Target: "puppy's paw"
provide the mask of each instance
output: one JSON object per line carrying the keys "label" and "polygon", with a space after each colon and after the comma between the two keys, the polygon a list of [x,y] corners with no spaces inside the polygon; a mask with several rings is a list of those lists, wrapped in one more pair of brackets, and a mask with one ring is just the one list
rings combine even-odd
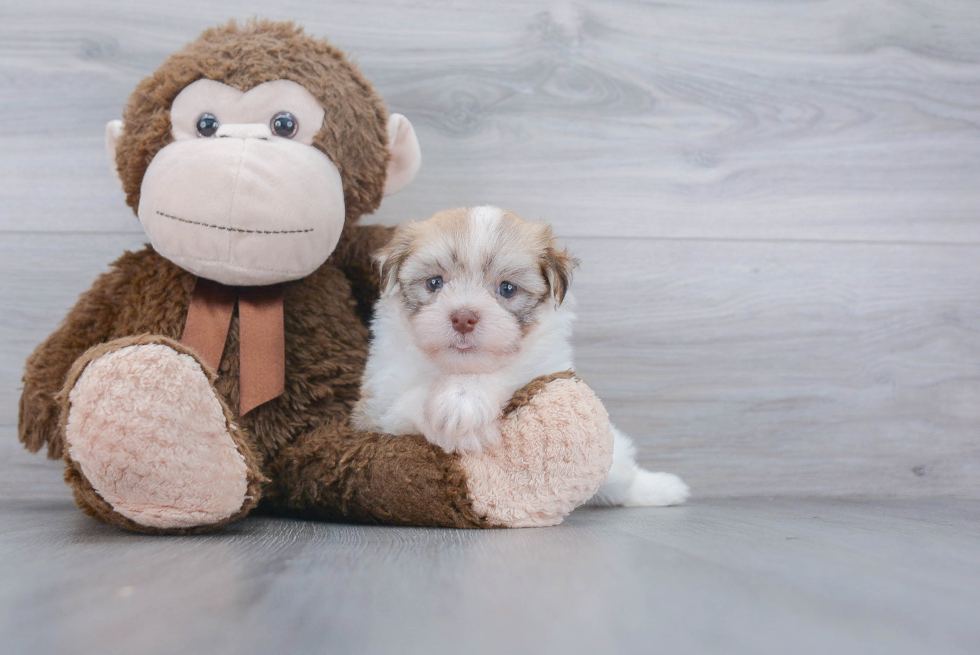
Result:
{"label": "puppy's paw", "polygon": [[448,452],[454,452],[462,454],[479,454],[486,448],[494,447],[500,443],[500,431],[496,421],[491,424],[474,429],[460,432],[450,432],[442,431],[432,428],[426,429],[424,435],[428,441]]}
{"label": "puppy's paw", "polygon": [[484,392],[474,385],[456,381],[441,384],[432,390],[424,403],[425,438],[448,452],[480,452],[483,448],[498,443],[500,438],[499,429],[496,424],[501,408]]}
{"label": "puppy's paw", "polygon": [[662,472],[653,472],[643,469],[639,469],[621,505],[628,507],[672,506],[684,503],[690,496],[689,488],[678,475]]}
{"label": "puppy's paw", "polygon": [[456,436],[454,448],[441,447],[448,452],[456,452],[462,454],[479,454],[486,448],[490,448],[500,443],[500,432],[496,421],[489,425]]}

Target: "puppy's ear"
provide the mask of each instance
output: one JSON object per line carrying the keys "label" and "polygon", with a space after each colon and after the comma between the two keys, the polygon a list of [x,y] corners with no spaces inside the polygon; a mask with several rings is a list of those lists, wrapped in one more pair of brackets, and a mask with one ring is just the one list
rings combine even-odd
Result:
{"label": "puppy's ear", "polygon": [[380,275],[380,290],[382,295],[389,293],[396,284],[399,270],[411,251],[411,239],[403,227],[397,230],[389,243],[374,254],[373,258],[379,269]]}
{"label": "puppy's ear", "polygon": [[559,306],[563,301],[570,285],[573,269],[579,265],[578,260],[571,256],[566,249],[560,249],[554,246],[550,246],[545,249],[541,262],[542,272],[548,282],[551,291]]}

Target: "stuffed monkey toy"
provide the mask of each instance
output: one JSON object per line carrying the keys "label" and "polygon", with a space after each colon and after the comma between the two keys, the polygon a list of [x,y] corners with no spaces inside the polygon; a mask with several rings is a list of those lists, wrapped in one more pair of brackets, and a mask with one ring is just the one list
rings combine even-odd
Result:
{"label": "stuffed monkey toy", "polygon": [[257,507],[272,513],[319,519],[462,528],[554,525],[597,490],[611,464],[612,441],[607,413],[589,388],[569,371],[538,379],[519,391],[504,410],[502,445],[479,455],[447,454],[418,435],[389,435],[354,430],[347,421],[359,394],[369,335],[367,325],[380,282],[370,256],[389,238],[390,228],[357,225],[359,217],[376,209],[384,196],[408,185],[420,165],[420,151],[413,128],[405,117],[389,113],[371,85],[341,52],[292,24],[259,20],[207,30],[138,85],[119,120],[107,127],[107,146],[126,197],[151,242],[142,250],[126,253],[82,295],[58,329],[27,359],[18,434],[28,449],[65,459],[65,477],[81,510],[97,519],[136,532],[179,534],[206,531],[241,518]]}

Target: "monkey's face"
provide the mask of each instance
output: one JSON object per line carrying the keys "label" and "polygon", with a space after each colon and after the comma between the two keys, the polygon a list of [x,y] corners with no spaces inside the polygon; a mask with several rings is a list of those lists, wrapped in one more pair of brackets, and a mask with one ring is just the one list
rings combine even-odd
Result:
{"label": "monkey's face", "polygon": [[[143,81],[128,103],[125,121],[111,121],[107,128],[107,147],[124,192],[158,253],[194,274],[230,285],[265,285],[303,278],[320,267],[334,250],[346,223],[375,208],[381,198],[410,184],[421,163],[418,141],[407,118],[392,113],[385,125],[383,104],[357,70],[327,45],[304,36],[295,26],[259,21],[242,29],[233,24],[207,33],[165,63],[155,75]],[[250,42],[255,35],[281,37],[297,59],[285,73],[304,80],[274,79],[249,86],[247,78],[256,71],[288,66],[269,53],[265,40]],[[223,81],[196,78],[179,87],[179,77],[192,75],[195,68],[212,68]],[[215,62],[236,61],[230,73]],[[166,94],[174,93],[168,108]]]}
{"label": "monkey's face", "polygon": [[175,98],[170,111],[174,141],[160,150],[151,161],[142,180],[138,217],[157,252],[194,274],[232,285],[265,285],[304,277],[318,268],[335,248],[345,222],[344,194],[340,174],[332,161],[311,143],[323,123],[324,111],[311,93],[295,81],[279,80],[262,84],[244,93],[220,82],[203,79],[186,86]]}
{"label": "monkey's face", "polygon": [[381,100],[353,64],[324,41],[311,38],[294,24],[255,20],[240,26],[234,22],[209,30],[169,58],[137,87],[124,110],[124,121],[109,122],[106,145],[123,189],[156,251],[193,274],[231,285],[265,285],[303,278],[323,264],[336,247],[344,226],[378,207],[382,197],[408,186],[418,169],[421,155],[415,133],[405,116],[387,113]]}

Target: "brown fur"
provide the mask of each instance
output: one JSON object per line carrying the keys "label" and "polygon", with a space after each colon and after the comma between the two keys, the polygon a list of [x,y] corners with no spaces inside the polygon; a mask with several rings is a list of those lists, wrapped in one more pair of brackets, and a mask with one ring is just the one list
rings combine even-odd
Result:
{"label": "brown fur", "polygon": [[[473,509],[461,460],[418,438],[355,431],[346,423],[359,394],[368,341],[367,323],[382,280],[370,257],[391,238],[390,228],[355,225],[361,215],[374,210],[381,201],[388,159],[385,108],[368,83],[340,52],[291,24],[255,20],[241,26],[234,23],[210,30],[172,57],[135,89],[124,111],[124,132],[115,159],[130,207],[137,211],[142,177],[155,154],[172,141],[169,108],[182,88],[202,77],[217,80],[244,91],[264,82],[287,78],[304,85],[321,102],[328,116],[312,144],[328,155],[340,171],[345,195],[347,224],[335,251],[319,269],[304,279],[283,284],[286,351],[285,393],[243,416],[238,416],[239,336],[235,315],[217,372],[206,369],[224,411],[229,434],[244,457],[248,473],[248,496],[240,509],[223,523],[244,516],[257,504],[269,511],[319,518],[463,528],[496,527]],[[184,534],[212,529],[215,525],[186,529],[150,529],[121,516],[96,492],[65,448],[64,435],[70,403],[68,393],[89,362],[115,349],[134,344],[161,343],[196,357],[180,342],[196,278],[147,247],[124,255],[81,296],[60,327],[28,357],[20,402],[19,437],[28,449],[36,452],[46,445],[48,457],[66,459],[65,477],[79,506],[89,515],[126,529],[143,532]],[[520,407],[545,386],[539,379],[512,401]]]}
{"label": "brown fur", "polygon": [[549,382],[561,379],[580,379],[573,371],[569,370],[548,375],[537,377],[516,393],[514,395],[505,407],[502,413],[505,417],[510,415],[518,409],[524,406],[529,405],[534,396],[545,388]]}
{"label": "brown fur", "polygon": [[[269,480],[261,488],[268,510],[325,518],[456,527],[488,527],[466,501],[465,477],[456,456],[446,454],[421,439],[355,432],[344,425],[358,397],[369,335],[360,308],[368,305],[367,297],[355,298],[350,280],[340,265],[346,256],[356,260],[386,235],[389,229],[369,226],[347,230],[348,240],[316,273],[302,280],[284,284],[286,350],[286,393],[240,418],[231,413],[245,443],[238,446],[257,462],[258,474]],[[62,327],[40,346],[28,361],[21,404],[20,439],[34,452],[47,442],[50,457],[64,456],[63,438],[67,404],[63,397],[87,362],[106,351],[136,342],[173,342],[181,336],[195,277],[162,258],[149,247],[124,255],[81,299]],[[148,530],[111,511],[67,457],[66,479],[73,487],[76,499],[86,512],[121,527],[143,531],[184,533],[196,530]],[[238,337],[236,316],[233,320],[226,349],[214,383],[226,408],[238,406]],[[94,316],[99,341],[115,340],[88,352],[87,339],[76,339],[82,322]],[[370,285],[370,257],[365,257],[358,266],[348,266],[355,278],[375,296],[378,288]]]}
{"label": "brown fur", "polygon": [[419,435],[393,437],[376,433],[359,432],[346,425],[335,424],[324,426],[284,447],[271,468],[272,475],[279,483],[269,490],[267,497],[280,512],[315,519],[342,519],[396,525],[431,525],[460,528],[497,527],[475,512],[467,495],[465,474],[458,464],[458,455],[448,454],[432,445]]}
{"label": "brown fur", "polygon": [[568,250],[562,250],[552,247],[547,247],[542,263],[542,272],[549,284],[555,299],[559,304],[563,301],[570,285],[572,272],[578,264],[578,260],[569,255]]}
{"label": "brown fur", "polygon": [[[327,119],[313,142],[338,166],[344,187],[347,225],[334,253],[316,272],[301,280],[284,284],[286,356],[286,393],[240,418],[228,407],[238,407],[238,316],[233,319],[223,357],[213,382],[227,414],[232,436],[247,461],[251,498],[231,520],[245,514],[262,497],[267,509],[317,517],[457,527],[488,527],[467,500],[465,475],[457,459],[418,439],[354,432],[345,423],[358,396],[367,349],[369,315],[381,283],[370,256],[391,237],[388,227],[353,225],[360,216],[377,208],[382,196],[388,159],[385,108],[368,83],[342,53],[291,24],[256,20],[240,26],[233,23],[211,30],[170,58],[132,94],[124,113],[124,135],[117,151],[117,165],[131,208],[138,209],[141,180],[152,157],[172,140],[169,111],[173,99],[187,84],[207,76],[244,91],[266,81],[287,78],[306,86],[325,108]],[[69,407],[66,394],[88,362],[110,350],[133,343],[158,342],[186,351],[179,343],[196,278],[147,248],[124,255],[84,293],[61,325],[28,359],[20,405],[19,438],[33,452],[47,444],[48,456],[66,458],[66,478],[85,513],[130,530],[179,533],[199,530],[150,530],[118,515],[94,490],[64,448],[64,425]]]}
{"label": "brown fur", "polygon": [[172,141],[170,109],[174,99],[190,83],[205,78],[220,81],[244,92],[260,84],[279,79],[289,79],[302,85],[316,97],[325,110],[327,119],[312,143],[327,155],[339,169],[344,189],[347,220],[351,222],[377,209],[382,197],[388,159],[385,105],[370,84],[343,53],[322,40],[312,38],[294,24],[254,19],[242,25],[233,22],[205,31],[194,41],[167,59],[154,74],[142,81],[130,97],[123,114],[124,132],[116,154],[116,163],[130,207],[137,211],[143,174],[156,153]]}

